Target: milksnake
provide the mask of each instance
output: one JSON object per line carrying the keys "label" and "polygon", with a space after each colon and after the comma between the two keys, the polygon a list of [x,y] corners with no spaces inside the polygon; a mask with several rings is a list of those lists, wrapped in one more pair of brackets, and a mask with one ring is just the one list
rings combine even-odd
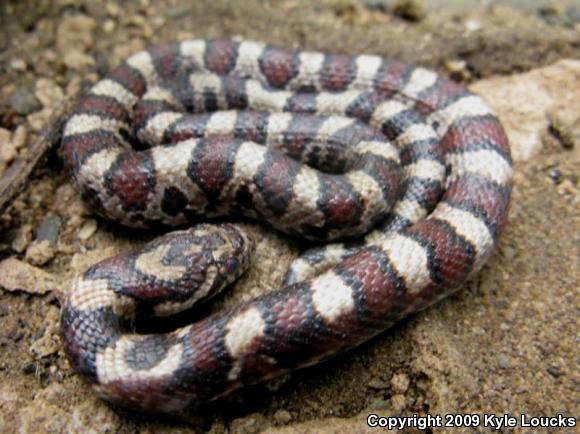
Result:
{"label": "milksnake", "polygon": [[211,401],[241,386],[252,384],[325,360],[379,334],[401,318],[422,309],[451,293],[485,264],[506,221],[511,188],[512,167],[508,142],[500,123],[482,99],[430,71],[373,55],[352,56],[283,50],[252,41],[192,40],[159,46],[132,56],[80,98],[64,126],[61,153],[75,186],[98,213],[129,227],[164,227],[235,214],[259,220],[287,234],[314,241],[337,242],[308,250],[291,265],[283,287],[209,316],[189,326],[161,334],[136,334],[132,328],[134,319],[172,315],[220,292],[247,268],[254,242],[232,223],[203,224],[164,235],[134,252],[121,254],[93,266],[76,279],[61,312],[62,344],[72,365],[105,399],[128,408],[169,413]]}

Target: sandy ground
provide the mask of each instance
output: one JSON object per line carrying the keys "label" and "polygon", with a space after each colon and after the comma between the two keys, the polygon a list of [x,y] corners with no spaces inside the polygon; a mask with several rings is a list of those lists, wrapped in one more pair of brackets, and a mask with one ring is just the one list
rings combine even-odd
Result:
{"label": "sandy ground", "polygon": [[[0,218],[0,349],[0,432],[86,432],[145,433],[170,432],[255,433],[366,432],[366,415],[482,414],[548,416],[578,416],[580,402],[578,345],[580,229],[579,196],[580,152],[580,7],[574,2],[466,2],[320,1],[154,1],[117,2],[60,0],[3,3],[0,33],[0,174],[16,160],[29,158],[28,150],[57,106],[94,81],[129,54],[155,43],[194,37],[239,37],[262,40],[281,46],[349,53],[370,52],[428,66],[469,85],[496,109],[510,137],[516,169],[510,223],[487,267],[460,292],[435,306],[404,321],[372,341],[339,358],[280,380],[240,391],[198,413],[187,413],[177,420],[134,414],[115,409],[97,399],[70,368],[60,348],[57,324],[59,305],[73,275],[99,259],[149,239],[154,235],[128,231],[94,216],[67,182],[56,150],[50,153],[13,205]],[[277,285],[300,246],[259,225],[247,223],[247,228],[260,240],[253,268],[215,308],[245,299]],[[493,432],[483,427],[459,431]]]}

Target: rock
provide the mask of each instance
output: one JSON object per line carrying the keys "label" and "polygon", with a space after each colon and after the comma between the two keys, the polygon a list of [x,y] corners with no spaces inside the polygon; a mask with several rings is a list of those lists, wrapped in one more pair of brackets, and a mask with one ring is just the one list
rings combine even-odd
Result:
{"label": "rock", "polygon": [[24,252],[32,240],[33,236],[33,226],[29,224],[23,224],[18,230],[14,239],[11,244],[12,249],[18,253]]}
{"label": "rock", "polygon": [[549,127],[550,131],[560,142],[563,148],[570,149],[577,147],[580,142],[580,113],[572,111],[555,111],[550,113],[549,114]]}
{"label": "rock", "polygon": [[90,238],[96,231],[98,227],[98,222],[94,219],[89,219],[84,222],[84,223],[80,229],[77,234],[77,237],[81,240],[86,240]]}
{"label": "rock", "polygon": [[71,69],[78,70],[83,70],[94,65],[94,59],[87,53],[94,47],[94,39],[93,32],[97,24],[95,20],[85,15],[66,16],[58,26],[57,33],[57,49],[63,59],[64,65]]}
{"label": "rock", "polygon": [[389,402],[386,400],[382,398],[379,398],[372,400],[366,408],[367,409],[365,410],[369,412],[379,410],[384,410],[389,408]]}
{"label": "rock", "polygon": [[64,63],[68,68],[76,70],[83,70],[88,68],[94,65],[95,63],[94,59],[89,55],[82,53],[84,52],[74,50],[67,52],[64,56]]}
{"label": "rock", "polygon": [[230,429],[231,434],[256,434],[263,431],[266,427],[267,423],[265,418],[263,414],[258,413],[254,413],[245,417],[235,419],[231,422]]}
{"label": "rock", "polygon": [[48,240],[35,240],[27,248],[25,256],[27,260],[36,265],[43,265],[47,263],[54,258],[55,254],[55,249]]}
{"label": "rock", "polygon": [[390,0],[363,0],[363,5],[367,8],[371,10],[374,10],[383,12],[387,12],[391,2]]}
{"label": "rock", "polygon": [[109,19],[103,23],[103,30],[107,33],[111,33],[115,30],[116,26],[115,20]]}
{"label": "rock", "polygon": [[404,394],[408,389],[410,384],[410,380],[407,374],[403,373],[398,373],[393,375],[391,379],[391,384],[393,391],[397,393]]}
{"label": "rock", "polygon": [[25,125],[19,125],[16,129],[12,135],[12,143],[14,147],[18,150],[22,148],[26,145],[28,137],[28,131]]}
{"label": "rock", "polygon": [[471,73],[468,68],[467,62],[464,60],[450,60],[445,63],[446,70],[448,70],[452,78],[459,81],[465,81],[471,77]]}
{"label": "rock", "polygon": [[16,91],[17,87],[14,83],[10,83],[3,86],[0,89],[0,97],[4,100],[10,100],[15,91]]}
{"label": "rock", "polygon": [[6,290],[11,291],[22,291],[33,294],[44,294],[50,291],[58,291],[58,286],[56,278],[52,274],[12,257],[10,257],[0,262],[0,286]]}
{"label": "rock", "polygon": [[467,19],[464,24],[467,32],[472,33],[470,32],[475,32],[481,29],[482,27],[482,22],[476,19]]}
{"label": "rock", "polygon": [[16,71],[21,72],[25,71],[27,69],[27,65],[25,61],[22,59],[12,59],[9,64],[10,68]]}
{"label": "rock", "polygon": [[40,132],[51,118],[53,110],[52,108],[46,108],[32,114],[27,117],[28,122],[33,132]]}
{"label": "rock", "polygon": [[548,373],[554,377],[554,378],[558,378],[562,376],[563,374],[563,373],[560,367],[556,365],[552,365],[554,366],[551,366],[546,369]]}
{"label": "rock", "polygon": [[575,203],[580,203],[580,187],[574,182],[570,179],[564,179],[558,186],[557,191],[559,195],[566,197],[570,199]]}
{"label": "rock", "polygon": [[94,57],[96,64],[96,70],[99,74],[100,76],[104,76],[108,74],[109,70],[109,60],[106,54],[101,51],[96,51]]}
{"label": "rock", "polygon": [[291,413],[286,410],[280,409],[275,412],[273,416],[274,420],[279,424],[284,425],[289,423],[292,419]]}
{"label": "rock", "polygon": [[559,183],[562,179],[562,174],[560,170],[556,168],[552,168],[548,171],[548,175],[555,183]]}
{"label": "rock", "polygon": [[57,29],[57,49],[62,55],[73,50],[81,53],[91,48],[94,44],[93,31],[97,25],[96,21],[92,18],[85,15],[77,15],[65,16],[61,21]]}
{"label": "rock", "polygon": [[27,115],[42,108],[42,106],[40,102],[30,90],[25,87],[18,87],[13,94],[10,101],[11,106],[18,114],[23,115]]}
{"label": "rock", "polygon": [[38,99],[44,107],[52,107],[56,105],[61,102],[64,98],[64,93],[61,87],[57,85],[54,81],[45,78],[41,78],[37,80],[35,87],[35,94]]}
{"label": "rock", "polygon": [[[537,154],[542,147],[542,132],[547,131],[550,125],[549,113],[557,113],[563,119],[575,119],[580,111],[580,88],[569,84],[577,81],[577,77],[580,72],[580,60],[562,60],[552,65],[521,74],[481,80],[469,88],[479,94],[489,103],[499,116],[509,138],[513,157],[517,161],[525,161]],[[571,124],[566,120],[567,125]]]}
{"label": "rock", "polygon": [[503,369],[507,369],[511,368],[511,361],[509,357],[505,353],[501,353],[497,355],[498,365]]}
{"label": "rock", "polygon": [[45,218],[36,229],[36,241],[42,241],[47,240],[53,246],[54,246],[58,238],[61,226],[61,220],[58,216],[52,215]]}
{"label": "rock", "polygon": [[146,18],[141,15],[133,15],[127,18],[127,24],[133,27],[138,30],[139,35],[146,39],[150,39],[153,35],[153,30],[150,24]]}
{"label": "rock", "polygon": [[10,130],[4,128],[0,128],[0,146],[4,147],[5,146],[11,141],[12,134]]}
{"label": "rock", "polygon": [[507,260],[511,261],[516,255],[517,251],[514,247],[507,245],[504,250],[504,254]]}
{"label": "rock", "polygon": [[58,352],[61,346],[59,336],[59,309],[53,306],[50,306],[44,321],[44,332],[41,337],[34,341],[34,342],[29,349],[30,353],[37,359],[39,359]]}
{"label": "rock", "polygon": [[123,11],[122,10],[120,6],[115,3],[111,2],[107,2],[105,7],[107,15],[111,17],[116,18],[120,16]]}
{"label": "rock", "polygon": [[17,150],[12,140],[12,134],[10,130],[2,128],[0,128],[0,161],[1,161],[7,164],[11,162],[15,159],[17,154]]}
{"label": "rock", "polygon": [[474,326],[472,330],[472,331],[475,335],[482,336],[486,334],[486,330],[479,326]]}
{"label": "rock", "polygon": [[380,390],[387,389],[388,387],[388,383],[381,379],[376,377],[372,379],[367,383],[368,387],[373,389]]}
{"label": "rock", "polygon": [[390,402],[392,407],[395,412],[400,412],[404,410],[406,406],[406,399],[404,395],[400,394],[396,394],[391,397]]}

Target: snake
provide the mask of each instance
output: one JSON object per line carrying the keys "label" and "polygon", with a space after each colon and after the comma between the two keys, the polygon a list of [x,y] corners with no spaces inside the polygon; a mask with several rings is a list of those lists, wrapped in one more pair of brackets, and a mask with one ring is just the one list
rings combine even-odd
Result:
{"label": "snake", "polygon": [[[68,362],[99,396],[121,407],[167,414],[205,405],[243,386],[255,384],[323,361],[351,349],[381,333],[401,319],[427,307],[457,290],[485,265],[506,224],[512,183],[512,164],[508,140],[500,122],[483,99],[429,69],[370,54],[351,55],[281,49],[255,40],[195,39],[155,46],[131,56],[77,99],[63,126],[60,153],[73,184],[96,213],[125,227],[172,229],[139,249],[108,258],[75,277],[61,309],[61,337]],[[308,248],[293,261],[279,287],[170,331],[139,333],[135,326],[140,317],[152,322],[182,312],[221,293],[249,268],[257,244],[235,219],[253,219],[289,237],[301,239]]]}

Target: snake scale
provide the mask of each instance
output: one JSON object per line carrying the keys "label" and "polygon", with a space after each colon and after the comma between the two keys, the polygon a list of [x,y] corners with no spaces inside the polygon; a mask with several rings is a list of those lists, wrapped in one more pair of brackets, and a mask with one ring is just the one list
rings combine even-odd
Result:
{"label": "snake scale", "polygon": [[400,319],[450,294],[485,264],[505,224],[511,190],[512,167],[508,142],[499,121],[481,98],[426,69],[371,55],[350,56],[315,52],[288,51],[252,41],[190,40],[156,47],[132,56],[80,98],[64,126],[61,153],[77,189],[99,214],[130,227],[176,226],[204,219],[238,215],[261,221],[286,234],[324,243],[303,253],[290,267],[283,286],[254,299],[214,313],[193,324],[166,333],[138,334],[131,327],[136,316],[155,317],[172,315],[218,293],[246,270],[254,243],[235,223],[202,223],[161,236],[139,250],[104,260],[76,279],[61,312],[62,342],[71,365],[107,400],[129,408],[169,413],[211,401],[237,388],[320,362],[378,335]]}

